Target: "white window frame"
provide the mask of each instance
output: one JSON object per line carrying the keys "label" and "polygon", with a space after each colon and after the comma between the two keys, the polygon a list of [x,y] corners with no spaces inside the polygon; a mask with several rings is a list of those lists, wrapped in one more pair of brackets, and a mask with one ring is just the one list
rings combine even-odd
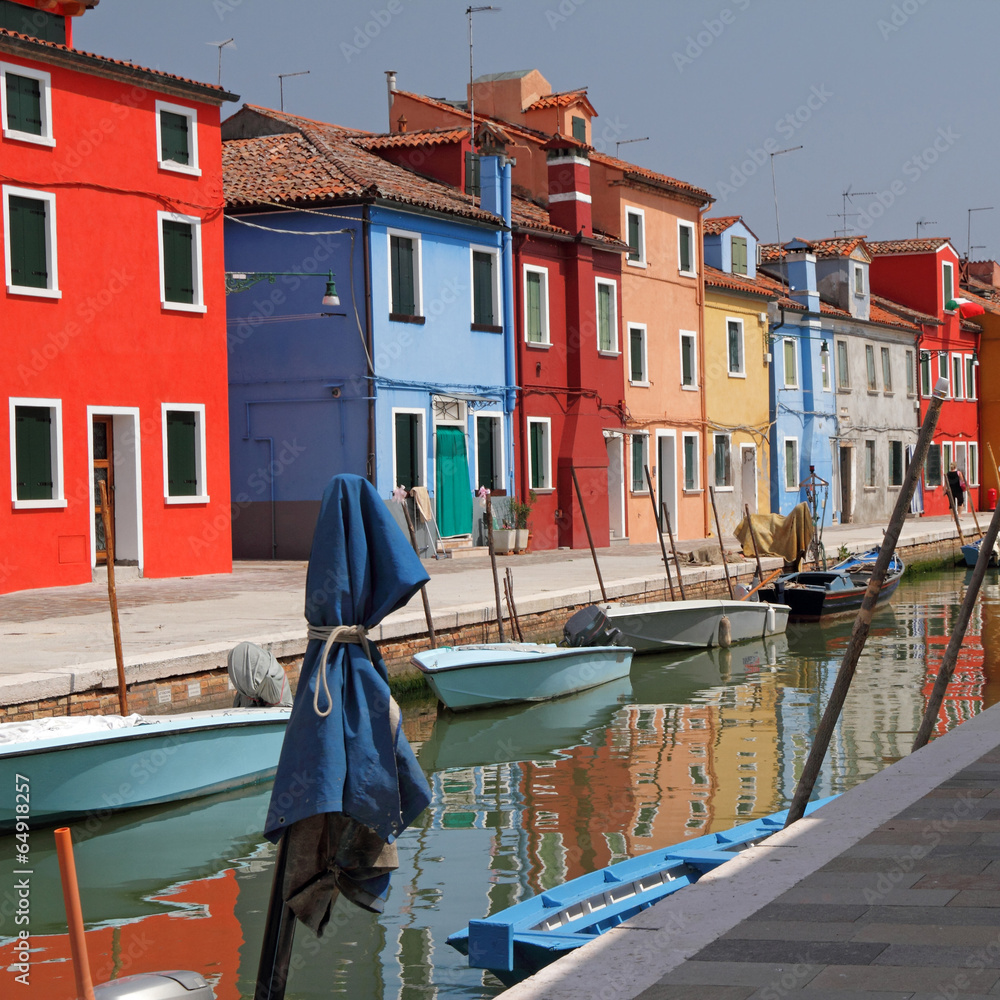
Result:
{"label": "white window frame", "polygon": [[[906,445],[901,439],[891,439],[888,441],[889,449],[887,471],[887,489],[900,489],[905,479],[906,465]],[[900,454],[899,471],[899,483],[892,483],[892,450],[894,445],[898,445]]]}
{"label": "white window frame", "polygon": [[944,485],[946,475],[950,469],[951,462],[955,461],[954,454],[954,443],[941,441],[941,455],[942,461],[941,465],[942,471],[942,485]]}
{"label": "white window frame", "polygon": [[[695,331],[679,330],[680,364],[679,372],[681,389],[685,391],[699,391],[697,348],[697,335]],[[693,384],[687,386],[683,382],[684,360],[684,345],[685,339],[689,339],[691,343],[691,352]]]}
{"label": "white window frame", "polygon": [[966,474],[967,484],[970,486],[979,486],[979,477],[978,473],[979,463],[979,451],[978,442],[970,441],[968,444],[968,469]]}
{"label": "white window frame", "polygon": [[[782,351],[783,382],[786,389],[795,389],[799,388],[798,357],[799,352],[796,349],[796,338],[783,338]],[[789,382],[789,374],[787,360],[787,345],[792,344],[793,363],[792,380]]]}
{"label": "white window frame", "polygon": [[[551,347],[551,341],[549,315],[549,277],[548,268],[525,263],[522,268],[523,336],[524,342],[528,347],[540,349]],[[529,273],[539,274],[541,278],[540,292],[542,303],[541,315],[543,340],[539,341],[532,341],[528,339],[527,281]]]}
{"label": "white window frame", "polygon": [[[628,343],[628,376],[629,384],[635,386],[649,386],[648,352],[647,347],[648,339],[647,325],[643,323],[633,323],[626,323]],[[632,330],[640,330],[642,334],[642,345],[641,349],[643,378],[639,380],[632,380]]]}
{"label": "white window frame", "polygon": [[[683,431],[681,445],[681,472],[680,481],[681,491],[687,494],[698,493],[702,492],[700,477],[700,448],[699,444],[700,438],[697,433]],[[694,440],[693,463],[694,467],[693,486],[689,488],[687,484],[687,455],[685,443],[689,439]]]}
{"label": "white window frame", "polygon": [[420,482],[414,485],[427,486],[427,410],[421,408],[407,407],[393,407],[390,414],[392,433],[392,488],[394,489],[398,483],[396,460],[396,432],[395,415],[400,414],[409,414],[418,416],[418,438],[419,442],[418,461],[418,473]]}
{"label": "white window frame", "polygon": [[864,268],[859,264],[853,265],[853,282],[852,286],[853,294],[857,296],[863,296],[865,293]]}
{"label": "white window frame", "polygon": [[954,460],[959,471],[961,471],[968,486],[968,451],[967,442],[955,442],[954,447]]}
{"label": "white window frame", "polygon": [[[479,437],[478,430],[478,421],[482,418],[496,421],[495,426],[497,430],[495,445],[495,456],[499,468],[494,470],[494,477],[501,483],[506,483],[506,454],[504,436],[504,416],[501,410],[478,410],[473,413],[473,467],[474,475],[478,478],[479,463],[478,446]],[[395,449],[392,456],[395,463]],[[477,490],[482,484],[477,483]],[[395,424],[393,419],[393,427],[395,431]]]}
{"label": "white window frame", "polygon": [[[678,270],[679,274],[686,276],[696,277],[698,272],[697,252],[695,235],[696,233],[695,225],[690,222],[682,220],[678,220],[677,242],[678,258]],[[691,266],[690,270],[684,270],[681,266],[681,237],[680,233],[682,228],[687,228],[690,232],[690,242]]]}
{"label": "white window frame", "polygon": [[625,254],[625,261],[628,266],[643,268],[647,268],[645,221],[644,210],[636,207],[625,206],[625,237],[623,242],[628,243],[628,226],[630,214],[639,218],[639,245],[638,249],[639,257],[636,261],[629,259],[629,254]]}
{"label": "white window frame", "polygon": [[950,262],[942,262],[942,308],[947,311],[946,305],[949,299],[945,291],[945,272],[949,273],[949,283],[951,286],[951,298],[954,299],[956,295],[956,290],[954,282],[954,265]]}
{"label": "white window frame", "polygon": [[964,359],[961,354],[953,353],[950,356],[951,373],[953,381],[952,384],[952,398],[957,399],[965,399],[964,376]]}
{"label": "white window frame", "polygon": [[422,283],[422,238],[421,233],[386,227],[386,235],[387,289],[390,312],[395,312],[392,297],[392,261],[391,238],[394,236],[411,240],[413,244],[414,270],[414,316],[424,317]]}
{"label": "white window frame", "polygon": [[[877,488],[877,443],[875,439],[864,439],[864,467],[863,488],[867,490],[873,490]],[[868,460],[870,456],[871,462],[870,468],[871,476],[871,482],[868,481],[869,464]]]}
{"label": "white window frame", "polygon": [[963,354],[965,383],[965,399],[974,400],[978,398],[977,393],[978,388],[976,374],[977,362],[973,360],[975,356],[972,354]]}
{"label": "white window frame", "polygon": [[[713,470],[714,489],[716,493],[729,492],[733,492],[735,480],[734,471],[732,434],[721,432],[713,432],[712,470]],[[719,484],[716,474],[717,470],[716,459],[716,452],[718,441],[721,437],[728,441],[729,451],[729,477],[730,481],[729,485]]]}
{"label": "white window frame", "polygon": [[947,352],[943,351],[937,351],[939,373],[938,374],[939,379],[943,377],[947,385],[947,394],[945,398],[954,398],[952,379],[952,375],[949,369],[949,356]]}
{"label": "white window frame", "polygon": [[[725,320],[726,324],[726,344],[727,370],[729,378],[746,378],[745,341],[745,332],[743,319],[738,317],[726,316]],[[732,323],[737,324],[739,331],[739,367],[735,370],[730,368],[729,339],[729,325]]]}
{"label": "white window frame", "polygon": [[[2,102],[2,129],[5,138],[53,147],[56,143],[52,126],[51,77],[49,73],[34,68],[0,61],[0,102]],[[40,107],[42,134],[36,135],[8,127],[7,110],[7,97],[6,76],[8,72],[18,76],[37,80],[40,85]]]}
{"label": "white window frame", "polygon": [[[160,307],[165,310],[186,312],[203,313],[208,310],[204,302],[204,279],[202,266],[201,226],[203,221],[197,217],[157,211],[157,230],[159,254]],[[165,297],[166,291],[165,286],[166,282],[163,240],[163,224],[167,221],[188,224],[192,226],[193,237],[192,242],[193,259],[192,263],[194,287],[194,303],[167,301]]]}
{"label": "white window frame", "polygon": [[[794,436],[782,438],[782,477],[785,482],[785,492],[798,492],[800,488],[799,477],[799,439]],[[788,481],[788,471],[787,450],[790,443],[794,450],[794,464],[795,480],[793,484]]]}
{"label": "white window frame", "polygon": [[[58,279],[58,259],[56,209],[56,197],[55,193],[12,186],[2,185],[6,288],[9,294],[58,299],[62,297]],[[49,284],[45,287],[13,285],[10,251],[11,246],[9,200],[12,195],[44,202],[46,206],[46,264]]]}
{"label": "white window frame", "polygon": [[632,431],[631,436],[632,440],[629,447],[630,481],[630,493],[646,495],[650,492],[646,482],[644,469],[639,469],[639,480],[642,488],[635,489],[636,475],[634,456],[634,442],[637,438],[643,441],[643,452],[644,466],[649,466],[649,431]]}
{"label": "white window frame", "polygon": [[880,363],[882,378],[882,390],[884,394],[894,394],[892,374],[891,349],[886,345],[880,345]]}
{"label": "white window frame", "polygon": [[[849,355],[849,343],[845,340],[840,339],[835,341],[836,360],[835,365],[836,369],[835,376],[838,391],[848,392],[851,388],[850,366]],[[841,364],[841,355],[843,358],[843,364]]]}
{"label": "white window frame", "polygon": [[[471,245],[469,255],[470,293],[470,323],[475,324],[475,293],[474,270],[474,253],[481,253],[487,254],[492,258],[491,269],[492,307],[494,320],[502,320],[500,293],[500,250],[494,247]],[[495,326],[502,327],[502,322],[498,323],[494,322]]]}
{"label": "white window frame", "polygon": [[[158,100],[155,103],[156,129],[156,157],[159,168],[193,176],[201,176],[198,146],[197,112],[195,109]],[[189,152],[190,164],[182,164],[175,161],[162,159],[161,114],[164,110],[184,117],[188,119]]]}
{"label": "white window frame", "polygon": [[526,418],[527,428],[527,446],[528,458],[527,477],[530,484],[532,459],[531,444],[532,437],[530,428],[532,424],[542,424],[545,428],[545,450],[542,457],[542,464],[544,472],[543,479],[546,485],[530,486],[538,493],[550,493],[554,490],[553,482],[551,452],[552,448],[551,425],[551,417],[530,417]]}
{"label": "white window frame", "polygon": [[[33,509],[58,509],[67,507],[65,495],[63,435],[62,426],[62,400],[57,398],[43,398],[9,397],[9,419],[11,494],[12,508],[24,510]],[[51,432],[51,444],[53,487],[53,497],[49,499],[19,500],[17,496],[17,484],[16,425],[15,421],[16,407],[44,407],[52,411]]]}
{"label": "white window frame", "polygon": [[[163,463],[163,487],[164,503],[171,505],[182,505],[203,504],[210,501],[207,485],[207,453],[205,415],[205,404],[200,404],[162,402],[161,408],[162,451]],[[169,495],[167,424],[167,412],[193,412],[196,418],[195,431],[195,463],[199,490],[196,495],[180,496]]]}
{"label": "white window frame", "polygon": [[[603,356],[620,356],[619,343],[617,305],[617,285],[615,281],[603,278],[595,278],[595,323],[598,353]],[[611,289],[611,349],[601,349],[600,344],[600,315],[599,311],[600,289],[603,285]]]}
{"label": "white window frame", "polygon": [[915,352],[909,349],[905,351],[905,362],[907,370],[906,385],[906,395],[911,398],[916,395],[918,372],[915,366]]}
{"label": "white window frame", "polygon": [[[932,391],[932,351],[920,349],[918,357],[918,382],[921,398],[929,398]],[[923,366],[926,360],[926,368]]]}
{"label": "white window frame", "polygon": [[875,346],[872,342],[864,344],[865,350],[866,382],[868,393],[877,392],[879,383],[878,374],[878,370],[875,353]]}

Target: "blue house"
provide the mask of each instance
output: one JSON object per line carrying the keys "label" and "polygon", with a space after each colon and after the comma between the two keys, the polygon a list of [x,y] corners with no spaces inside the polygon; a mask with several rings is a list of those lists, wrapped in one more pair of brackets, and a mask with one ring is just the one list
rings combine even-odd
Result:
{"label": "blue house", "polygon": [[[365,474],[387,500],[396,486],[426,490],[441,537],[473,535],[474,489],[513,490],[512,413],[515,398],[509,227],[510,169],[498,155],[478,158],[479,200],[456,186],[433,181],[396,161],[407,138],[377,136],[246,104],[223,124],[229,333],[231,449],[234,552],[237,558],[302,558],[307,556],[323,486],[334,472]],[[437,146],[454,146],[458,162],[467,162],[468,133],[439,133]]]}

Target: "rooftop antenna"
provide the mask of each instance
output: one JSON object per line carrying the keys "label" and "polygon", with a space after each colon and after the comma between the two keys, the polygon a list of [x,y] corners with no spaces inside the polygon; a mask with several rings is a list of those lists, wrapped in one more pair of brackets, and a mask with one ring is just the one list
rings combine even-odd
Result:
{"label": "rooftop antenna", "polygon": [[842,193],[843,205],[841,213],[833,213],[828,216],[843,219],[844,230],[834,230],[834,236],[841,234],[847,237],[850,233],[847,222],[848,217],[857,217],[860,213],[856,212],[847,213],[847,208],[848,202],[853,206],[853,196],[874,196],[878,193],[873,191],[865,192],[852,192],[850,184],[847,189]]}
{"label": "rooftop antenna", "polygon": [[993,210],[993,206],[985,207],[973,208],[967,209],[968,215],[967,248],[967,260],[971,259],[971,214],[975,211],[982,211]]}
{"label": "rooftop antenna", "polygon": [[920,238],[920,228],[939,224],[933,220],[929,221],[922,219],[916,222],[916,238]]}
{"label": "rooftop antenna", "polygon": [[218,85],[221,86],[222,50],[226,47],[231,45],[234,49],[236,48],[234,38],[231,38],[224,41],[216,42],[208,42],[205,44],[212,46],[217,47],[219,51],[218,58]]}
{"label": "rooftop antenna", "polygon": [[782,249],[780,237],[780,228],[778,204],[774,167],[774,157],[802,149],[803,145],[798,145],[770,153],[770,162],[772,178],[772,187],[775,207],[777,247],[783,275],[782,281],[783,287],[787,284],[787,267]]}
{"label": "rooftop antenna", "polygon": [[500,11],[501,8],[489,5],[485,6],[469,6],[466,11],[468,21],[469,33],[470,77],[470,145],[474,154],[475,150],[474,146],[475,141],[473,67],[473,26],[472,15],[479,12],[490,11]]}
{"label": "rooftop antenna", "polygon": [[283,80],[287,77],[294,77],[304,75],[308,75],[311,71],[307,70],[290,73],[285,73],[273,74],[279,78],[279,92],[280,110],[284,112],[283,97]]}
{"label": "rooftop antenna", "polygon": [[616,141],[616,150],[615,157],[618,158],[618,153],[620,145],[624,144],[648,141],[650,137],[642,137],[640,138],[636,138]]}

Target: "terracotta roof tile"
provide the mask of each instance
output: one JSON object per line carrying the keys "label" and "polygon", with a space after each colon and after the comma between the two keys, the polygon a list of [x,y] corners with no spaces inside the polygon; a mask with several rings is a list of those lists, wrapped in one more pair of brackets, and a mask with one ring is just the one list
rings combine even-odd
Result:
{"label": "terracotta roof tile", "polygon": [[[575,235],[569,231],[551,224],[548,209],[528,199],[514,195],[512,199],[512,221],[514,230],[523,229],[537,231],[568,239],[575,239]],[[605,244],[609,250],[626,251],[631,249],[628,244],[612,235],[595,230],[593,237],[595,241]]]}
{"label": "terracotta roof tile", "polygon": [[779,291],[774,288],[772,283],[766,284],[758,280],[725,272],[705,264],[704,268],[705,285],[760,296],[772,299],[778,297]]}
{"label": "terracotta roof tile", "polygon": [[585,102],[590,105],[587,95],[587,87],[569,91],[547,95],[538,99],[523,109],[527,111],[538,110],[555,107],[568,107],[575,103]]}
{"label": "terracotta roof tile", "polygon": [[891,314],[896,315],[915,324],[932,325],[942,325],[938,318],[877,295],[871,294],[870,301],[872,308],[877,307]]}
{"label": "terracotta roof tile", "polygon": [[469,129],[434,129],[409,132],[397,132],[371,136],[359,141],[360,146],[370,150],[406,147],[433,146],[459,142],[469,137]]}
{"label": "terracotta roof tile", "polygon": [[703,232],[707,235],[718,235],[740,220],[741,216],[737,215],[730,216],[707,218],[703,220]]}
{"label": "terracotta roof tile", "polygon": [[[865,252],[870,246],[862,235],[855,237],[841,237],[825,238],[817,240],[805,240],[800,238],[796,241],[805,244],[809,251],[818,258],[836,258],[849,256],[860,246]],[[781,248],[775,243],[760,243],[759,248],[761,262],[774,262],[779,260],[786,254],[788,243]],[[872,255],[867,253],[869,261]]]}
{"label": "terracotta roof tile", "polygon": [[946,245],[950,244],[950,239],[944,237],[930,238],[909,239],[882,241],[874,241],[867,244],[869,250],[872,255],[903,254],[934,252]]}

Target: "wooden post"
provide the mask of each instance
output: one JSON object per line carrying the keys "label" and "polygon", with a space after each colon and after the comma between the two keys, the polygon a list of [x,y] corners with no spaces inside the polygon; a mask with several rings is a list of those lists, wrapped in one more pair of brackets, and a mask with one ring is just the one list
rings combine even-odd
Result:
{"label": "wooden post", "polygon": [[[426,583],[420,589],[430,645],[430,649],[436,648],[436,640],[428,597],[426,591]],[[419,558],[419,554],[414,525],[409,512],[406,499],[401,503],[408,530],[412,548]]]}
{"label": "wooden post", "polygon": [[283,835],[277,845],[271,891],[265,921],[254,996],[254,1000],[283,1000],[285,995],[295,928],[296,918],[294,913],[284,900],[283,891],[287,860],[286,837]]}
{"label": "wooden post", "polygon": [[661,508],[677,572],[678,578],[678,583],[682,600],[686,600],[686,597],[679,560],[672,532],[669,511],[665,502],[661,500]]}
{"label": "wooden post", "polygon": [[722,537],[721,527],[717,511],[714,493],[714,487],[710,485],[709,490],[712,508],[719,540],[720,551],[730,598],[735,599],[733,587],[728,568]]}
{"label": "wooden post", "polygon": [[652,482],[648,464],[644,464],[644,471],[648,487],[650,499],[653,509],[654,523],[659,541],[671,596],[671,600],[676,600],[675,596],[668,556],[663,538],[663,533],[659,524],[658,510],[655,492]]}
{"label": "wooden post", "polygon": [[[54,831],[64,900],[67,917],[68,932],[78,1000],[94,1000],[95,996],[92,983],[74,858],[70,827],[61,827]],[[25,860],[28,855],[21,855]]]}
{"label": "wooden post", "polygon": [[494,543],[492,509],[490,495],[486,494],[486,511],[488,530],[488,544],[493,576],[497,617],[499,640],[502,643],[506,641],[496,559]]}
{"label": "wooden post", "polygon": [[514,597],[513,574],[510,567],[506,567],[507,588],[509,603],[509,607],[513,617],[513,626],[516,631],[518,641],[524,642],[523,632],[521,627]]}
{"label": "wooden post", "polygon": [[945,491],[949,499],[949,503],[959,536],[960,543],[963,547],[966,543],[957,512],[957,504],[956,499],[952,493],[947,477],[947,472],[944,478],[944,483]]}
{"label": "wooden post", "polygon": [[755,532],[753,526],[748,504],[745,504],[745,514],[747,519],[748,527],[751,538],[756,563],[758,580],[763,581],[763,572],[760,559],[759,548],[757,544]]}
{"label": "wooden post", "polygon": [[[992,450],[991,443],[987,440],[986,446],[990,461],[990,466],[993,476],[997,482],[998,493],[1000,493],[1000,469],[997,465]],[[998,499],[998,504],[1000,504],[1000,499]]]}
{"label": "wooden post", "polygon": [[587,536],[603,600],[607,602],[608,598],[599,566],[595,548],[576,472],[575,467],[571,467],[572,477],[577,497],[579,502]]}
{"label": "wooden post", "polygon": [[127,689],[120,630],[114,570],[114,545],[106,484],[102,479],[99,483],[102,522],[105,538],[105,547],[110,611],[112,620],[113,636],[117,670],[119,707],[121,716],[128,716]]}
{"label": "wooden post", "polygon": [[[980,539],[982,539],[984,534],[980,526],[976,509],[976,505],[970,500],[968,505],[971,513],[972,513],[975,527]],[[972,496],[970,495],[967,490],[967,495]]]}
{"label": "wooden post", "polygon": [[789,825],[802,817],[811,795],[868,635],[875,607],[891,560],[939,417],[944,396],[947,392],[947,379],[939,378],[925,417],[892,514],[860,608],[824,714],[818,726],[815,738],[795,791],[785,825]]}
{"label": "wooden post", "polygon": [[978,557],[965,595],[952,629],[949,641],[919,729],[911,750],[917,750],[926,745],[933,730],[948,685],[953,674],[959,652],[963,644],[969,621],[981,587],[1000,528],[1000,504],[997,504],[984,538],[980,546]]}

